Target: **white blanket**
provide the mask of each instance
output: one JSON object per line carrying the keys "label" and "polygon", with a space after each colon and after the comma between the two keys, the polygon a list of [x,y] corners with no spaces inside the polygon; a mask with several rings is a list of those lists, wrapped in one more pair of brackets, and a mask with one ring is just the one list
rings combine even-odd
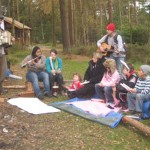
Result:
{"label": "white blanket", "polygon": [[28,112],[28,113],[37,114],[49,113],[60,112],[60,110],[48,105],[42,102],[37,98],[28,98],[20,97],[18,98],[13,98],[7,101],[7,102],[20,108]]}
{"label": "white blanket", "polygon": [[104,117],[110,113],[110,112],[115,111],[113,112],[117,112],[121,109],[117,108],[112,109],[108,108],[106,104],[100,102],[100,99],[90,99],[92,100],[81,101],[69,102],[66,104],[71,104],[85,111],[90,113],[91,114],[96,115],[100,115]]}

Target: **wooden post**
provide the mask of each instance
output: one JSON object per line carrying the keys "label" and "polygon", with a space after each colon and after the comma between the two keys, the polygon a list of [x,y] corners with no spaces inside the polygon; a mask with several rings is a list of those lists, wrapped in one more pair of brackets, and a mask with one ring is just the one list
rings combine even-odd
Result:
{"label": "wooden post", "polygon": [[34,91],[33,88],[32,83],[27,81],[26,80],[25,86],[26,84],[26,91]]}
{"label": "wooden post", "polygon": [[0,97],[0,103],[4,103],[5,98]]}
{"label": "wooden post", "polygon": [[26,81],[25,83],[26,91],[18,93],[18,96],[27,97],[34,97],[35,95],[32,84],[31,82]]}
{"label": "wooden post", "polygon": [[22,92],[18,93],[18,96],[25,97],[34,97],[35,95],[34,91],[24,91],[26,92]]}

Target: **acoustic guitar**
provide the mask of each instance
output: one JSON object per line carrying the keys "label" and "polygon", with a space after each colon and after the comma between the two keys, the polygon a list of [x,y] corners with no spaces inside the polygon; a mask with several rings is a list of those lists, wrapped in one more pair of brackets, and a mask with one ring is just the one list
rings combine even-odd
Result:
{"label": "acoustic guitar", "polygon": [[[105,42],[100,45],[103,47],[104,51],[102,52],[103,56],[108,56],[114,52],[118,55],[121,54],[125,54],[125,52],[124,51],[120,51],[120,52],[112,46],[107,44],[107,42],[106,44]],[[101,51],[99,49],[96,51]]]}

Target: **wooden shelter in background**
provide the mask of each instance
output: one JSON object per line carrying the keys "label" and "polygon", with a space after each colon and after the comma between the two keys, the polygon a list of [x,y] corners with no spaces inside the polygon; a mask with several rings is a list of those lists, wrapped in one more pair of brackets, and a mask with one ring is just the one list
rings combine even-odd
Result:
{"label": "wooden shelter in background", "polygon": [[21,45],[31,45],[31,28],[27,26],[16,20],[11,19],[13,18],[7,17],[5,15],[4,20],[5,30],[6,30],[12,33],[12,28],[14,23],[14,28],[15,36],[14,34],[15,40],[15,42]]}

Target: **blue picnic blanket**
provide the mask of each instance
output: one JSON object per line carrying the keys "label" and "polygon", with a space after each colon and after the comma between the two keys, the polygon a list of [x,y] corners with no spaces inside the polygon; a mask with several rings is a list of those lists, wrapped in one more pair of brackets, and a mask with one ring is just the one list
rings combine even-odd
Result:
{"label": "blue picnic blanket", "polygon": [[54,107],[65,111],[76,115],[92,121],[106,125],[112,128],[114,128],[118,125],[121,120],[123,116],[123,114],[114,112],[112,111],[105,116],[106,117],[99,115],[94,115],[75,106],[71,104],[67,104],[70,102],[80,101],[84,101],[88,99],[78,98],[74,98],[66,101],[58,102],[50,103],[49,105],[53,106]]}

